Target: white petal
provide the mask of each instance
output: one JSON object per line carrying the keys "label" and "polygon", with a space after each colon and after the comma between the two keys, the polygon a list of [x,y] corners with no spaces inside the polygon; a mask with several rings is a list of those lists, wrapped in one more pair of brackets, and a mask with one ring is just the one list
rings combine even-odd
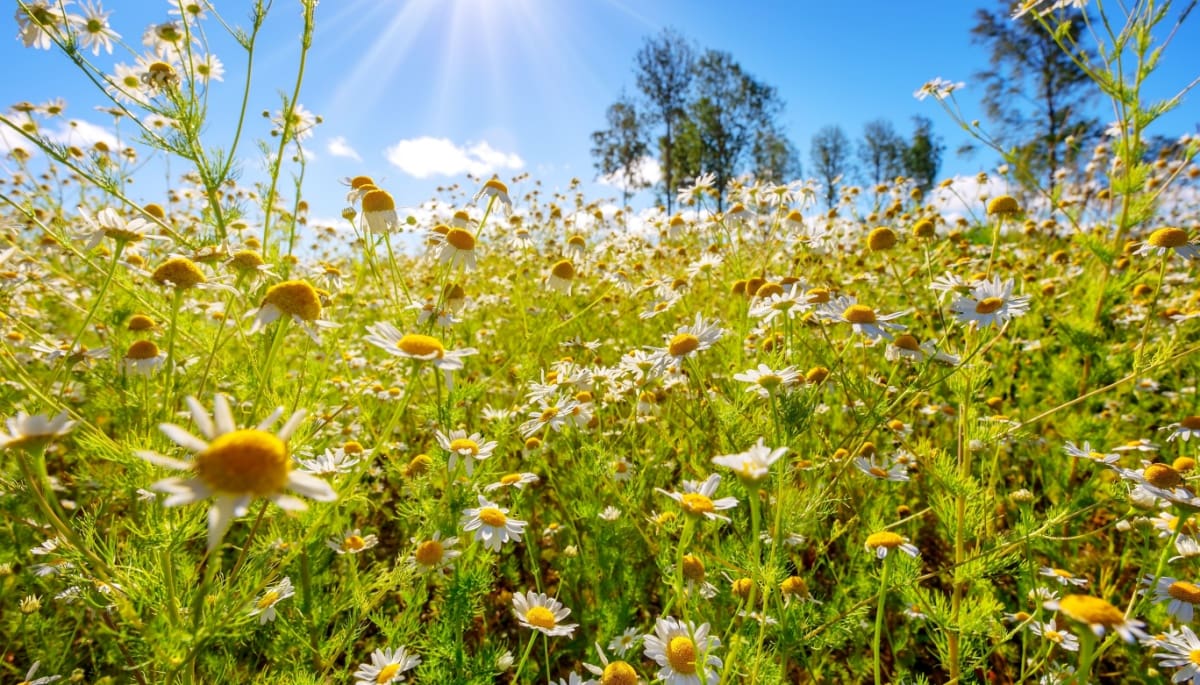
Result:
{"label": "white petal", "polygon": [[302,511],[307,509],[307,505],[301,500],[293,496],[282,494],[278,494],[271,497],[271,500],[279,507],[287,511]]}
{"label": "white petal", "polygon": [[270,431],[271,426],[282,416],[283,411],[283,407],[277,407],[270,415],[261,421],[259,423],[256,427],[257,430],[264,431]]}
{"label": "white petal", "polygon": [[277,435],[281,440],[286,441],[292,436],[302,422],[306,415],[305,410],[296,410],[280,430]]}
{"label": "white petal", "polygon": [[327,482],[313,475],[299,471],[292,471],[289,475],[288,486],[291,490],[316,501],[333,501],[337,499],[337,494]]}
{"label": "white petal", "polygon": [[172,479],[173,483],[160,482],[151,487],[152,490],[168,492],[169,496],[163,501],[163,506],[170,507],[179,506],[205,500],[211,496],[210,489],[198,479]]}
{"label": "white petal", "polygon": [[135,455],[151,463],[168,468],[180,470],[189,470],[193,467],[191,463],[164,456],[155,452],[146,450],[135,450]]}
{"label": "white petal", "polygon": [[189,396],[185,399],[191,411],[193,420],[205,438],[212,441],[216,436],[214,425],[212,420],[207,411],[195,397]]}
{"label": "white petal", "polygon": [[212,550],[219,544],[235,518],[238,505],[238,498],[227,496],[218,496],[208,511],[208,549]]}
{"label": "white petal", "polygon": [[236,429],[232,412],[228,399],[224,394],[219,393],[215,395],[214,404],[214,414],[216,435],[222,435],[232,432]]}
{"label": "white petal", "polygon": [[159,428],[166,436],[178,445],[194,453],[198,453],[203,451],[209,447],[208,443],[194,436],[187,430],[177,425],[169,423],[161,423]]}

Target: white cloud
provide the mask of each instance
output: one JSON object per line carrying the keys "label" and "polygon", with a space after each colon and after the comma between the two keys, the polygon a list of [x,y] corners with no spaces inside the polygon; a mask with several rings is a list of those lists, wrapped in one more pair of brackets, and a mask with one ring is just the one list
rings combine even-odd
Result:
{"label": "white cloud", "polygon": [[959,175],[954,177],[949,187],[939,186],[932,191],[928,204],[937,209],[948,220],[952,221],[962,217],[978,220],[986,215],[985,198],[993,198],[1008,192],[1003,180],[994,175],[989,176],[988,180],[981,184],[976,176]]}
{"label": "white cloud", "polygon": [[447,138],[421,137],[402,140],[386,149],[386,157],[389,162],[408,175],[418,178],[425,178],[436,175],[445,176],[455,176],[467,173],[478,176],[488,175],[500,170],[518,170],[524,167],[524,161],[518,154],[501,152],[484,141],[461,147]]}
{"label": "white cloud", "polygon": [[[662,179],[661,167],[657,159],[651,156],[644,156],[637,161],[634,166],[635,178],[641,180],[644,184],[655,185]],[[617,172],[602,176],[597,180],[598,184],[617,188],[623,191],[627,189],[624,174]]]}
{"label": "white cloud", "polygon": [[331,139],[327,144],[326,149],[328,153],[335,157],[339,157],[346,158],[361,162],[362,158],[356,150],[347,143],[346,138],[342,136],[338,136]]}
{"label": "white cloud", "polygon": [[[41,129],[38,133],[48,141],[59,144],[74,146],[86,151],[90,150],[96,143],[102,142],[111,150],[116,152],[119,148],[118,141],[114,134],[107,128],[81,120],[71,120],[66,122],[59,122],[55,128]],[[36,145],[7,127],[0,127],[0,154],[9,152],[13,149],[20,148],[33,155],[37,153]]]}

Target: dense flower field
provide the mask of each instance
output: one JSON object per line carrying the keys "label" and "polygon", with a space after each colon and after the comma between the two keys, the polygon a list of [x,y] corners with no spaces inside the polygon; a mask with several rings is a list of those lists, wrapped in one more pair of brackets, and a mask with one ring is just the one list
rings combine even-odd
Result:
{"label": "dense flower field", "polygon": [[[197,164],[156,204],[130,202],[111,173],[133,163],[116,150],[62,150],[36,136],[47,108],[17,106],[6,117],[50,163],[14,149],[0,191],[0,383],[3,539],[0,543],[0,639],[4,682],[272,683],[511,682],[602,683],[1063,681],[1200,682],[1200,642],[1190,627],[1200,598],[1195,461],[1200,428],[1196,383],[1200,343],[1195,138],[1144,164],[1121,159],[1129,141],[1104,142],[1059,198],[1013,188],[979,197],[953,182],[923,194],[907,180],[847,191],[834,209],[817,207],[813,183],[736,182],[719,213],[706,177],[679,191],[682,213],[624,210],[574,191],[549,192],[524,175],[453,189],[411,217],[369,175],[346,179],[344,224],[310,227],[302,193],[285,198],[278,170],[312,120],[294,103],[282,116],[270,183],[241,186],[184,143],[199,127],[162,141]],[[182,116],[205,56],[162,53],[111,94],[130,108]],[[47,13],[22,25],[33,40],[59,41],[69,21],[48,3],[26,3]]]}

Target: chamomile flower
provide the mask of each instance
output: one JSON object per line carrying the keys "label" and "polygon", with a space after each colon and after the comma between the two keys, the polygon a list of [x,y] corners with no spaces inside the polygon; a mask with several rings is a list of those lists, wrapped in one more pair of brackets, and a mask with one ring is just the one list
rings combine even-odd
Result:
{"label": "chamomile flower", "polygon": [[1166,227],[1155,230],[1147,239],[1133,254],[1138,255],[1162,255],[1172,251],[1185,259],[1196,259],[1200,254],[1200,242],[1189,239],[1188,233],[1183,229],[1175,227]]}
{"label": "chamomile flower", "polygon": [[152,232],[155,228],[154,224],[141,217],[137,217],[127,220],[111,207],[102,208],[94,217],[85,207],[80,206],[78,210],[88,229],[79,237],[87,241],[84,249],[90,250],[96,247],[106,237],[118,243],[135,243],[145,240],[166,240],[166,237],[157,235]]}
{"label": "chamomile flower", "polygon": [[448,264],[451,269],[461,265],[467,270],[474,270],[477,266],[475,249],[477,244],[476,237],[468,230],[460,228],[450,228],[441,239],[442,245],[438,255],[439,264]]}
{"label": "chamomile flower", "polygon": [[[1200,586],[1190,582],[1176,579],[1171,577],[1160,577],[1153,589],[1153,601],[1160,604],[1167,603],[1167,612],[1182,622],[1189,623],[1193,620],[1195,607],[1200,604]],[[1153,575],[1148,575],[1142,579],[1146,585],[1150,585],[1154,580]]]}
{"label": "chamomile flower", "polygon": [[1072,633],[1064,629],[1060,629],[1056,624],[1056,620],[1052,618],[1049,622],[1041,623],[1036,621],[1029,624],[1029,628],[1033,633],[1042,637],[1048,641],[1067,651],[1079,651],[1079,639]]}
{"label": "chamomile flower", "polygon": [[435,532],[429,539],[412,538],[411,541],[415,546],[413,553],[407,558],[407,562],[422,572],[428,572],[443,569],[453,569],[453,560],[461,555],[461,551],[455,549],[459,541],[458,537],[450,537],[443,540],[440,532]]}
{"label": "chamomile flower", "polygon": [[386,322],[378,322],[368,327],[366,341],[396,356],[429,362],[446,372],[462,369],[464,365],[463,359],[478,352],[475,348],[465,348],[458,350],[447,350],[439,339],[421,334],[401,334],[398,329]]}
{"label": "chamomile flower", "polygon": [[760,363],[756,368],[734,375],[733,379],[749,384],[745,392],[753,392],[766,399],[772,395],[787,390],[801,382],[801,376],[797,369],[791,366],[778,370],[773,370],[765,364]]}
{"label": "chamomile flower", "polygon": [[641,640],[642,636],[636,627],[631,627],[626,629],[619,635],[613,638],[608,644],[608,650],[615,652],[619,656],[623,656]]}
{"label": "chamomile flower", "polygon": [[474,463],[491,457],[497,445],[497,441],[485,441],[481,433],[474,433],[468,436],[465,430],[455,429],[448,434],[438,431],[434,434],[440,446],[449,453],[448,464],[449,471],[453,472],[459,457],[463,458],[468,476],[473,475]]}
{"label": "chamomile flower", "polygon": [[489,204],[493,203],[493,200],[500,203],[500,206],[507,212],[511,212],[512,208],[512,203],[509,195],[507,186],[496,178],[487,180],[473,198],[473,202],[478,202],[481,198],[485,197],[489,198]]}
{"label": "chamomile flower", "polygon": [[479,507],[466,509],[463,513],[461,524],[466,532],[474,532],[475,539],[482,542],[487,549],[498,553],[505,542],[519,542],[528,523],[508,517],[508,509],[500,507],[483,496],[478,495]]}
{"label": "chamomile flower", "polygon": [[644,653],[646,657],[655,661],[660,667],[656,677],[666,685],[715,685],[721,678],[720,670],[723,661],[713,653],[721,644],[719,639],[709,635],[710,626],[706,623],[697,628],[694,623],[682,621],[669,617],[656,619],[655,632],[644,636]]}
{"label": "chamomile flower", "polygon": [[553,265],[546,282],[548,288],[560,292],[569,294],[577,274],[576,268],[570,259],[562,259]]}
{"label": "chamomile flower", "polygon": [[20,448],[42,445],[57,437],[61,437],[69,433],[75,422],[69,419],[68,411],[64,410],[52,418],[42,414],[30,415],[20,412],[6,421],[6,430],[0,430],[0,449]]}
{"label": "chamomile flower", "polygon": [[884,559],[891,549],[898,549],[914,558],[919,555],[919,549],[905,537],[890,531],[882,531],[871,534],[867,538],[865,544],[867,550],[874,553],[878,559]]}
{"label": "chamomile flower", "polygon": [[850,323],[853,331],[873,341],[882,339],[891,341],[893,337],[891,331],[903,330],[905,326],[892,322],[898,318],[907,315],[907,311],[888,314],[877,313],[873,307],[858,303],[853,297],[837,297],[824,305],[817,311],[821,318],[828,321]]}
{"label": "chamomile flower", "polygon": [[1012,278],[1001,282],[997,276],[991,279],[980,281],[972,286],[969,296],[960,297],[951,304],[951,308],[959,322],[982,328],[991,325],[1002,327],[1011,320],[1028,312],[1030,299],[1028,296],[1018,296],[1013,294],[1014,284]]}
{"label": "chamomile flower", "polygon": [[248,333],[252,334],[262,331],[270,324],[284,316],[288,316],[302,328],[315,343],[320,344],[319,330],[340,326],[335,323],[321,319],[322,309],[320,298],[315,288],[305,280],[288,280],[269,287],[258,310],[247,315],[255,318]]}
{"label": "chamomile flower", "polygon": [[535,473],[524,472],[526,473],[511,473],[501,477],[499,481],[490,484],[484,487],[484,492],[491,492],[503,488],[513,487],[519,490],[523,490],[525,486],[538,483],[540,479]]}
{"label": "chamomile flower", "polygon": [[753,483],[764,479],[769,473],[770,469],[775,462],[789,451],[787,447],[770,448],[765,446],[764,439],[760,437],[755,445],[742,453],[717,456],[712,459],[713,464],[730,468],[744,481]]}
{"label": "chamomile flower", "polygon": [[138,340],[131,344],[123,358],[123,367],[126,373],[142,376],[149,376],[165,362],[166,356],[153,341],[146,340]]}
{"label": "chamomile flower", "polygon": [[1128,643],[1147,635],[1144,631],[1145,623],[1135,619],[1127,619],[1122,611],[1104,599],[1087,595],[1069,594],[1057,600],[1046,602],[1043,606],[1048,610],[1057,611],[1071,619],[1086,625],[1098,636],[1103,636],[1107,630],[1114,630]]}
{"label": "chamomile flower", "polygon": [[728,517],[717,514],[716,512],[731,509],[737,506],[738,500],[733,497],[726,497],[715,500],[711,499],[722,480],[719,474],[711,474],[705,481],[701,482],[688,480],[683,482],[683,492],[671,492],[655,487],[656,492],[670,497],[679,503],[684,512],[695,517],[702,517],[713,520],[731,521]]}
{"label": "chamomile flower", "polygon": [[1064,569],[1049,567],[1041,567],[1039,571],[1039,575],[1055,580],[1061,585],[1081,587],[1086,586],[1089,581],[1085,578],[1081,578]]}
{"label": "chamomile flower", "polygon": [[292,597],[294,593],[294,588],[289,577],[284,577],[281,581],[266,589],[263,594],[255,603],[250,612],[250,616],[258,616],[260,625],[273,621],[277,618],[276,605],[283,600]]}
{"label": "chamomile flower", "polygon": [[111,56],[113,49],[113,40],[119,40],[120,36],[110,27],[108,18],[113,11],[103,11],[98,2],[84,0],[80,5],[84,13],[82,17],[76,17],[77,31],[78,38],[81,49],[91,49],[93,55],[98,56],[103,49]]}
{"label": "chamomile flower", "polygon": [[679,327],[675,334],[670,336],[664,336],[666,346],[656,351],[655,358],[657,371],[695,353],[709,349],[721,338],[725,331],[719,325],[717,321],[705,321],[698,312],[692,325]]}
{"label": "chamomile flower", "polygon": [[292,470],[292,462],[288,455],[287,441],[299,426],[305,414],[302,410],[294,413],[277,433],[268,432],[283,414],[281,407],[253,428],[237,430],[228,398],[221,393],[215,396],[213,416],[209,414],[194,397],[187,398],[192,417],[204,439],[196,437],[182,427],[168,423],[159,424],[160,430],[175,443],[194,453],[193,461],[182,461],[149,451],[136,451],[137,456],[158,465],[192,472],[191,477],[175,477],[158,481],[150,489],[169,494],[164,506],[176,506],[200,501],[211,497],[216,498],[208,514],[208,549],[218,545],[235,517],[244,515],[254,497],[265,497],[286,510],[302,510],[307,507],[303,501],[283,493],[286,488],[317,501],[334,501],[337,495],[326,482],[305,472]]}
{"label": "chamomile flower", "polygon": [[403,681],[405,673],[417,667],[421,662],[421,656],[409,654],[406,647],[402,646],[394,649],[377,649],[370,655],[371,662],[360,664],[353,676],[356,680],[355,685],[386,685]]}
{"label": "chamomile flower", "polygon": [[378,545],[379,539],[375,534],[362,535],[361,530],[356,528],[352,531],[348,531],[339,537],[330,538],[327,542],[328,547],[340,555],[361,553]]}
{"label": "chamomile flower", "polygon": [[60,35],[68,20],[63,9],[70,4],[70,0],[63,2],[56,0],[33,0],[18,7],[15,15],[19,30],[18,37],[26,48],[49,50],[53,44],[52,36]]}
{"label": "chamomile flower", "polygon": [[571,613],[571,609],[564,607],[558,600],[543,593],[529,591],[525,593],[517,593],[513,595],[513,611],[521,625],[549,636],[571,636],[578,624],[565,624],[561,622]]}
{"label": "chamomile flower", "polygon": [[40,661],[35,661],[25,675],[24,679],[17,684],[20,685],[48,685],[62,679],[62,675],[56,675],[44,676],[36,679],[35,676],[40,667]]}
{"label": "chamomile flower", "polygon": [[876,455],[872,455],[868,458],[864,456],[854,459],[855,466],[862,472],[872,478],[894,482],[905,482],[910,480],[907,463],[897,460],[882,458],[878,461]]}
{"label": "chamomile flower", "polygon": [[1191,438],[1196,437],[1200,438],[1200,416],[1191,415],[1186,417],[1178,422],[1172,423],[1159,430],[1170,430],[1171,432],[1167,438],[1167,442],[1171,442],[1177,439],[1187,443]]}
{"label": "chamomile flower", "polygon": [[[391,194],[373,186],[361,193],[363,216],[369,230],[375,234],[384,234],[391,233],[398,229],[400,225],[394,200]],[[362,192],[357,187],[351,192]]]}
{"label": "chamomile flower", "polygon": [[1077,446],[1073,441],[1067,441],[1063,447],[1063,451],[1069,456],[1080,459],[1088,459],[1106,465],[1112,465],[1119,461],[1121,455],[1114,453],[1107,453],[1094,450],[1088,441],[1084,441],[1083,446]]}

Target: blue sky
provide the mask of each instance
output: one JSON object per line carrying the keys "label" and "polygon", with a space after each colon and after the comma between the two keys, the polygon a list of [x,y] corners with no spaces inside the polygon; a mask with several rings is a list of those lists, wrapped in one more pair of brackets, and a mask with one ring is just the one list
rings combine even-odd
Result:
{"label": "blue sky", "polygon": [[[787,106],[781,120],[807,167],[810,136],[825,124],[838,124],[854,139],[868,120],[886,117],[905,135],[915,114],[929,117],[947,145],[942,175],[972,174],[995,163],[989,157],[959,158],[952,151],[967,140],[933,100],[917,101],[912,92],[935,76],[969,84],[956,95],[968,116],[977,116],[982,87],[973,83],[973,74],[987,65],[985,49],[970,42],[969,30],[977,7],[995,5],[958,0],[830,2],[701,2],[678,0],[326,0],[317,9],[317,32],[299,102],[325,119],[305,145],[312,153],[304,188],[316,216],[335,217],[344,203],[341,177],[370,174],[403,205],[414,205],[433,196],[437,187],[465,181],[465,170],[505,178],[527,171],[548,190],[564,189],[574,175],[584,180],[589,197],[615,196],[618,191],[594,183],[590,133],[604,125],[605,110],[623,89],[634,93],[633,60],[644,39],[668,25],[703,47],[729,51],[751,75],[775,87]],[[0,85],[0,104],[66,97],[69,117],[108,127],[107,117],[93,110],[103,100],[61,54],[23,48],[10,22],[10,40],[0,41],[0,60],[10,67]],[[293,88],[300,26],[298,2],[277,1],[264,29],[252,89],[250,112],[279,109],[278,92]],[[205,25],[213,51],[225,64],[225,81],[212,86],[207,140],[214,146],[228,145],[246,57],[210,18]],[[1200,18],[1194,18],[1178,33],[1150,90],[1155,97],[1166,97],[1198,75],[1194,56],[1200,53]],[[147,25],[167,20],[170,2],[110,2],[112,27],[138,51]],[[1200,111],[1193,98],[1153,130],[1171,136],[1195,130]],[[245,26],[247,1],[221,3],[226,21]],[[242,146],[242,162],[249,180],[261,169],[254,146]],[[142,201],[158,201],[161,184],[148,183],[132,194]],[[133,59],[119,47],[112,57],[102,54],[95,62],[104,68]],[[263,138],[269,125],[255,114],[250,133]],[[646,192],[635,201],[642,207],[652,200]]]}

